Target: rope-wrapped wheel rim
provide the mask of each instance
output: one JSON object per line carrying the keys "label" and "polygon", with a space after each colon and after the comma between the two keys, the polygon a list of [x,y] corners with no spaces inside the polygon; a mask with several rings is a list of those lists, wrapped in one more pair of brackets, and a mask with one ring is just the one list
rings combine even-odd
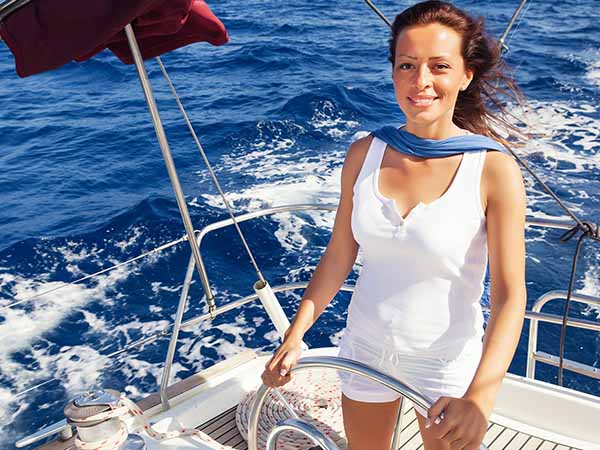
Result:
{"label": "rope-wrapped wheel rim", "polygon": [[[339,377],[336,371],[319,368],[311,368],[293,374],[291,381],[282,387],[278,388],[279,392],[293,409],[300,419],[314,426],[336,443],[339,448],[344,450],[347,446],[343,425],[343,418],[341,410],[341,390]],[[270,390],[259,418],[258,443],[260,450],[265,450],[267,438],[272,429],[281,421],[292,417],[285,406],[273,390]],[[277,450],[303,450],[314,448],[315,443],[302,434],[292,431],[286,431],[280,435],[277,441]],[[248,394],[240,403],[236,412],[236,423],[241,435],[248,440],[249,417],[256,395],[256,390]]]}

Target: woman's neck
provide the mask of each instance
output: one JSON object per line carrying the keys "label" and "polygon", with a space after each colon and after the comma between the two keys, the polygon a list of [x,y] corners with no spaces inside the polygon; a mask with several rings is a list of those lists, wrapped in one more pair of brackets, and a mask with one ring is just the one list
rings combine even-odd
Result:
{"label": "woman's neck", "polygon": [[423,139],[442,140],[452,137],[465,135],[469,132],[460,128],[453,123],[447,124],[427,124],[423,125],[408,122],[401,128],[405,131]]}

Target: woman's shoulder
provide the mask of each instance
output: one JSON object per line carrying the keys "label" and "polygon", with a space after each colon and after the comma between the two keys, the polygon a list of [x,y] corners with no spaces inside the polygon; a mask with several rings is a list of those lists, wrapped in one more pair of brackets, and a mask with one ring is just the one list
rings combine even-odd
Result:
{"label": "woman's shoulder", "polygon": [[484,174],[488,177],[493,177],[494,179],[514,176],[521,174],[520,169],[517,162],[513,156],[507,153],[495,150],[487,150],[483,168]]}
{"label": "woman's shoulder", "polygon": [[523,177],[519,165],[513,156],[504,152],[493,150],[487,150],[482,171],[482,187],[484,192],[485,198],[489,200],[491,195],[502,195],[510,191],[523,189]]}
{"label": "woman's shoulder", "polygon": [[360,138],[351,143],[347,152],[344,163],[344,168],[348,168],[350,171],[358,173],[363,164],[374,136],[371,134]]}

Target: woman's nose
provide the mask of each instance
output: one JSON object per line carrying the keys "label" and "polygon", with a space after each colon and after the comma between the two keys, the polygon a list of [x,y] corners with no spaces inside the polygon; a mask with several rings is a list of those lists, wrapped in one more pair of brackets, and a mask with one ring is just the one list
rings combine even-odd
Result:
{"label": "woman's nose", "polygon": [[416,76],[415,85],[419,90],[423,90],[426,87],[430,85],[431,81],[431,72],[427,66],[420,66],[416,72]]}

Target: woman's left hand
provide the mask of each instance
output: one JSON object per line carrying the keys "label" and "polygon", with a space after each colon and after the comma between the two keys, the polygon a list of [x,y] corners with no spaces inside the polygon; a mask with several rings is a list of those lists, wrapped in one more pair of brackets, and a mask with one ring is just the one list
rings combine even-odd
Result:
{"label": "woman's left hand", "polygon": [[[429,427],[435,437],[443,441],[450,446],[450,450],[477,450],[482,442],[487,430],[489,413],[485,412],[474,400],[467,398],[440,397],[431,407],[428,412]],[[444,419],[439,420],[440,413]]]}

